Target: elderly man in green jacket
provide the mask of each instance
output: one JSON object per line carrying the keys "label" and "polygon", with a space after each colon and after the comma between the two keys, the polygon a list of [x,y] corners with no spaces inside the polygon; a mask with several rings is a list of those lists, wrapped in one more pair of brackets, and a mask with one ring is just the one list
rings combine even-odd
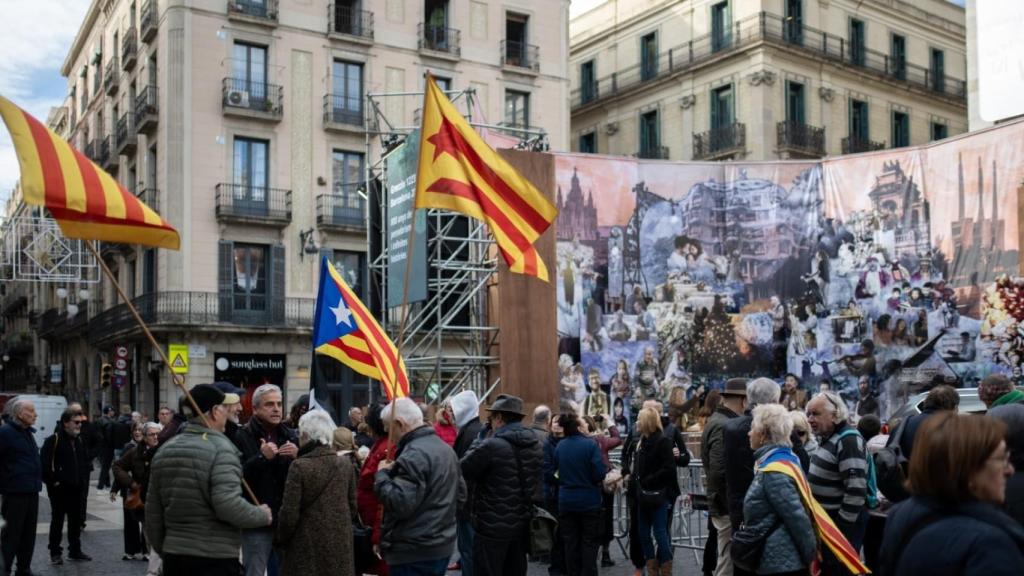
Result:
{"label": "elderly man in green jacket", "polygon": [[269,526],[272,520],[271,510],[265,505],[256,506],[243,499],[241,484],[242,469],[237,448],[223,433],[228,417],[224,393],[210,384],[199,384],[190,391],[198,407],[205,415],[210,427],[204,427],[200,418],[190,420],[184,430],[161,447],[153,460],[145,510],[147,539],[163,560],[164,574],[171,575],[185,574],[237,576],[239,572],[238,556],[241,543],[240,530]]}

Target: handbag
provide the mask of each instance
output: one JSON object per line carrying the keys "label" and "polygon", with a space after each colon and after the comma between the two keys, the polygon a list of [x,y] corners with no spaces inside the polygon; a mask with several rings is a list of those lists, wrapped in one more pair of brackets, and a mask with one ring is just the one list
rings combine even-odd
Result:
{"label": "handbag", "polygon": [[647,507],[656,507],[666,503],[666,490],[663,488],[652,490],[646,489],[638,484],[638,500],[641,505]]}
{"label": "handbag", "polygon": [[[558,524],[557,519],[546,510],[538,506],[531,504],[531,515],[528,525],[527,553],[532,556],[541,556],[550,554],[554,547],[555,531]],[[533,502],[526,490],[526,486],[523,481],[521,460],[518,452],[513,444],[506,439],[502,439],[509,443],[515,457],[522,498],[526,502]]]}
{"label": "handbag", "polygon": [[355,574],[365,574],[371,571],[379,559],[373,549],[373,528],[365,526],[360,519],[358,522],[353,524],[353,546]]}
{"label": "handbag", "polygon": [[131,510],[140,510],[144,509],[145,505],[141,497],[141,486],[135,485],[134,487],[130,488],[127,495],[124,500],[124,508]]}
{"label": "handbag", "polygon": [[756,571],[760,564],[768,536],[779,526],[778,519],[769,529],[763,532],[758,532],[751,529],[745,524],[732,534],[730,554],[734,565],[744,570],[752,573]]}

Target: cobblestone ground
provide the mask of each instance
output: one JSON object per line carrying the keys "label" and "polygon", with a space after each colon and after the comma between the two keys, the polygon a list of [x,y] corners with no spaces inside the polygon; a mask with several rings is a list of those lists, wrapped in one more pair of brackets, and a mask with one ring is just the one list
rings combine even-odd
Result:
{"label": "cobblestone ground", "polygon": [[[123,513],[120,502],[111,503],[106,493],[101,494],[95,491],[95,473],[88,506],[87,527],[82,536],[83,550],[94,559],[90,562],[73,562],[66,560],[62,566],[50,566],[47,545],[47,538],[50,520],[50,507],[44,491],[41,495],[39,521],[37,528],[37,537],[32,569],[38,576],[145,576],[147,563],[140,561],[123,561]],[[613,567],[598,569],[603,576],[631,576],[634,569],[622,549],[628,550],[628,542],[623,539],[620,545],[614,541],[612,547],[612,558],[617,564]],[[697,576],[699,572],[699,559],[692,550],[676,548],[673,574],[680,576]],[[529,576],[547,576],[547,566],[534,562],[529,565]],[[453,576],[458,576],[459,572],[449,572]]]}

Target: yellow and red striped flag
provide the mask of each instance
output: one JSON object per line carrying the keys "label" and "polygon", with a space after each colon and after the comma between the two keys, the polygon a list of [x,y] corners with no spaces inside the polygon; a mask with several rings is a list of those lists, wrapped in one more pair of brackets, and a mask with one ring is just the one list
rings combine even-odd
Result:
{"label": "yellow and red striped flag", "polygon": [[32,116],[0,95],[0,114],[11,136],[19,161],[23,194],[26,203],[45,207],[58,223],[64,235],[70,238],[139,244],[177,250],[181,246],[178,232],[159,215],[114,180],[111,176]]}
{"label": "yellow and red striped flag", "polygon": [[507,264],[511,271],[537,277],[546,281],[549,277],[547,268],[533,245],[557,217],[557,209],[523,176],[483,141],[438,87],[432,77],[428,75],[424,103],[416,193],[416,208],[438,208],[458,212],[485,222],[489,227]]}
{"label": "yellow and red striped flag", "polygon": [[357,372],[381,382],[389,401],[409,395],[409,385],[404,361],[395,346],[374,318],[326,257],[323,256],[313,332],[313,347],[316,353],[331,357],[348,366]]}

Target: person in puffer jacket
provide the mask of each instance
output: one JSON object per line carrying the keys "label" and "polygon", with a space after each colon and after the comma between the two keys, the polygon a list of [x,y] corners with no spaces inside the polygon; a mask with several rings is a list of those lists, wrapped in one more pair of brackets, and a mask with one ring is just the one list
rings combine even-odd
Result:
{"label": "person in puffer jacket", "polygon": [[792,422],[783,405],[765,404],[754,408],[749,442],[755,451],[755,477],[744,498],[743,513],[745,527],[757,533],[767,533],[764,549],[755,573],[777,575],[806,575],[816,552],[817,542],[815,528],[803,504],[796,482],[788,476],[779,472],[763,471],[762,466],[771,461],[788,460],[800,468],[799,460],[791,448]]}
{"label": "person in puffer jacket", "polygon": [[[542,450],[534,431],[521,425],[525,414],[522,400],[518,397],[502,394],[489,408],[490,416],[481,438],[477,440],[461,460],[462,473],[473,494],[470,511],[475,534],[474,541],[473,564],[474,576],[489,576],[496,575],[523,576],[527,573],[527,559],[528,527],[532,514],[532,497],[539,481],[542,462]],[[486,437],[488,428],[494,431],[492,437]]]}

